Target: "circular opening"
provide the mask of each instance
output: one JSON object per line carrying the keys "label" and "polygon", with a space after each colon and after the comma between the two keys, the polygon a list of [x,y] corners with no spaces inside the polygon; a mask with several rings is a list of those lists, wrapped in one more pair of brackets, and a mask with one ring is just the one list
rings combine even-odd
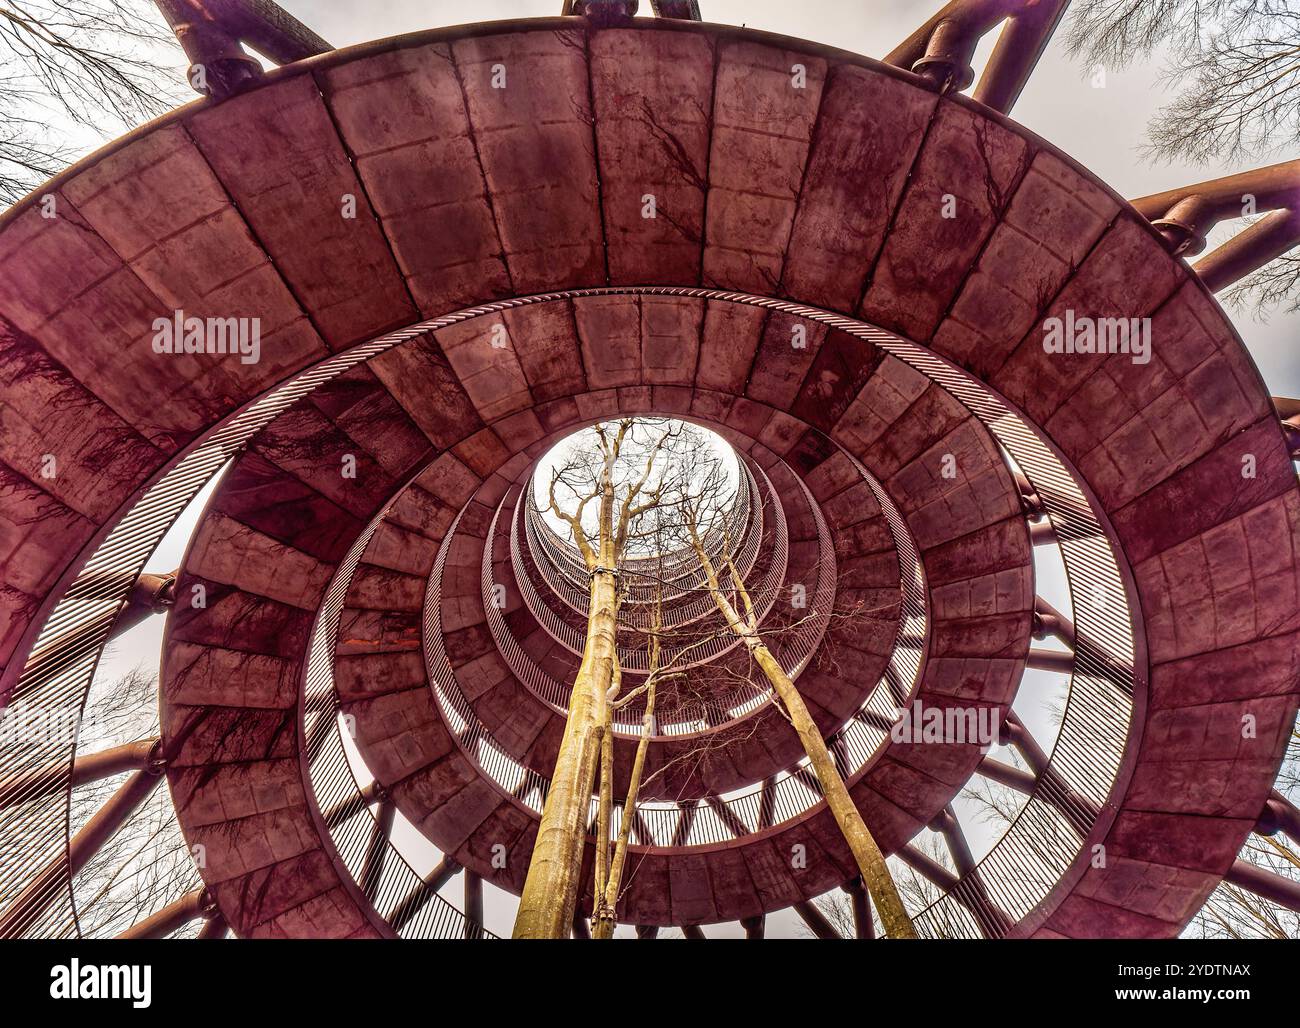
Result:
{"label": "circular opening", "polygon": [[599,546],[601,507],[599,490],[607,472],[613,491],[611,517],[615,531],[626,512],[626,537],[622,552],[629,561],[647,561],[671,557],[689,548],[688,515],[693,516],[703,536],[712,531],[735,531],[743,526],[734,524],[741,483],[741,465],[735,450],[722,436],[699,425],[673,418],[643,416],[590,425],[562,439],[541,458],[532,476],[532,502],[547,527],[576,552],[579,548],[578,529],[595,550]]}

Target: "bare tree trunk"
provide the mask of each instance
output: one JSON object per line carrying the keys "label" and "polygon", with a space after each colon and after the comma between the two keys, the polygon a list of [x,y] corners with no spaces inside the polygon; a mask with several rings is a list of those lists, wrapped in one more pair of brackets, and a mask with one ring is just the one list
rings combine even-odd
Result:
{"label": "bare tree trunk", "polygon": [[728,625],[740,638],[776,692],[798,734],[820,784],[828,806],[853,854],[863,880],[879,912],[886,934],[891,938],[916,938],[916,932],[888,869],[883,853],[865,825],[799,692],[760,636],[749,595],[728,555],[727,560],[733,585],[742,599],[746,614],[743,618],[723,593],[715,568],[698,537],[692,532],[693,545],[704,570],[715,603]]}
{"label": "bare tree trunk", "polygon": [[[588,626],[583,658],[573,687],[570,708],[514,926],[515,938],[567,938],[575,915],[592,791],[605,744],[610,747],[605,782],[612,791],[612,735],[609,705],[617,690],[610,691],[620,673],[617,646],[617,621],[621,600],[617,574],[636,519],[659,505],[662,483],[643,495],[662,448],[680,438],[675,430],[666,430],[648,451],[643,468],[631,482],[614,482],[625,443],[635,443],[635,419],[623,419],[611,434],[604,425],[593,426],[600,445],[590,477],[583,477],[580,493],[561,472],[553,472],[549,493],[550,511],[567,523],[590,575]],[[603,890],[608,866],[608,801],[602,794],[600,810],[603,814],[595,880]],[[598,514],[593,546],[582,520],[587,502],[598,500]],[[576,509],[565,512],[557,502],[556,487],[562,480],[574,494]],[[626,484],[626,492],[619,505],[616,489]]]}
{"label": "bare tree trunk", "polygon": [[606,721],[607,692],[612,680],[615,660],[616,576],[611,570],[601,568],[592,574],[589,624],[583,659],[572,692],[569,715],[544,809],[514,927],[514,938],[567,938],[576,906],[589,808],[601,746],[599,729]]}
{"label": "bare tree trunk", "polygon": [[[635,814],[638,794],[653,726],[659,643],[658,636],[653,634],[650,641],[651,657],[646,685],[647,693],[646,707],[642,719],[641,733],[635,755],[619,833],[603,895],[597,893],[593,939],[611,939],[617,923],[616,911],[623,870],[625,866],[630,836],[630,830]],[[657,610],[652,632],[659,632],[660,624]]]}
{"label": "bare tree trunk", "polygon": [[617,664],[605,706],[605,720],[601,730],[601,760],[599,774],[599,796],[596,839],[597,843],[593,895],[593,917],[597,916],[604,895],[609,874],[610,860],[610,834],[613,800],[613,768],[614,764],[613,701],[621,687],[621,672]]}

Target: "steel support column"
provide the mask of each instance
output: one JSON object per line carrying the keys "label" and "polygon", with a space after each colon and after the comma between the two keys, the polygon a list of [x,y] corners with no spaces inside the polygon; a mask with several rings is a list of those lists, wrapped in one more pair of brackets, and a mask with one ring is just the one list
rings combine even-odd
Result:
{"label": "steel support column", "polygon": [[465,939],[483,939],[483,879],[472,871],[466,870],[464,877],[464,897]]}
{"label": "steel support column", "polygon": [[67,848],[38,873],[0,917],[0,938],[20,938],[48,909],[63,888],[68,887],[77,874],[95,854],[121,827],[148,797],[161,778],[163,767],[159,764],[134,773],[69,841]]}
{"label": "steel support column", "polygon": [[885,58],[886,63],[914,71],[942,91],[965,89],[975,79],[971,63],[981,38],[1004,21],[1005,25],[973,96],[995,110],[1008,114],[1020,95],[1068,6],[1068,0],[952,0]]}
{"label": "steel support column", "polygon": [[70,785],[74,788],[108,778],[124,772],[142,770],[149,764],[158,744],[158,738],[153,738],[127,744],[76,758],[70,776],[65,778],[66,766],[61,764],[35,770],[14,777],[0,784],[0,809],[26,802],[64,790]]}
{"label": "steel support column", "polygon": [[1208,233],[1219,222],[1267,212],[1267,216],[1219,247],[1192,268],[1212,292],[1219,292],[1300,244],[1300,160],[1294,160],[1146,196],[1132,201],[1133,206],[1159,230],[1172,253],[1193,256],[1203,251]]}
{"label": "steel support column", "polygon": [[858,939],[875,939],[875,930],[871,910],[869,894],[862,881],[861,877],[855,877],[843,887],[851,901],[855,926],[855,934]]}
{"label": "steel support column", "polygon": [[1249,862],[1237,859],[1225,876],[1225,881],[1245,889],[1270,901],[1293,911],[1300,912],[1300,882],[1263,869]]}
{"label": "steel support column", "polygon": [[802,901],[792,904],[793,908],[818,939],[838,939],[843,938],[817,906],[812,901]]}
{"label": "steel support column", "polygon": [[444,856],[442,860],[433,868],[420,885],[412,889],[397,905],[386,919],[395,932],[399,932],[412,921],[435,894],[461,869],[461,865],[451,857]]}
{"label": "steel support column", "polygon": [[165,938],[190,922],[201,918],[211,919],[217,916],[216,908],[205,888],[198,888],[188,893],[120,934],[116,938],[124,940],[157,939]]}

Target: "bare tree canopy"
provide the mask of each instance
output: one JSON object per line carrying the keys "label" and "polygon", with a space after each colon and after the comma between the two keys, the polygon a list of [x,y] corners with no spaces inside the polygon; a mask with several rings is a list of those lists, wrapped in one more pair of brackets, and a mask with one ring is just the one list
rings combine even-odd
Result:
{"label": "bare tree canopy", "polygon": [[[1283,151],[1290,156],[1300,139],[1300,10],[1292,0],[1077,0],[1067,37],[1069,52],[1094,64],[1124,66],[1159,52],[1165,60],[1164,79],[1178,91],[1150,122],[1143,154],[1148,160],[1193,162],[1260,160]],[[1287,311],[1300,310],[1300,259],[1294,253],[1282,256],[1235,285],[1225,296],[1235,306],[1262,309],[1285,303]]]}
{"label": "bare tree canopy", "polygon": [[1255,158],[1295,144],[1300,138],[1300,10],[1287,0],[1086,0],[1078,5],[1066,40],[1071,53],[1093,62],[1123,66],[1161,50],[1166,61],[1165,76],[1182,90],[1150,123],[1147,157],[1203,163],[1216,159]]}
{"label": "bare tree canopy", "polygon": [[178,102],[180,82],[165,62],[176,44],[170,31],[150,0],[0,0],[0,202],[11,203],[66,166],[76,152],[65,134],[51,128],[60,118],[97,131],[102,127],[127,128],[165,112]]}

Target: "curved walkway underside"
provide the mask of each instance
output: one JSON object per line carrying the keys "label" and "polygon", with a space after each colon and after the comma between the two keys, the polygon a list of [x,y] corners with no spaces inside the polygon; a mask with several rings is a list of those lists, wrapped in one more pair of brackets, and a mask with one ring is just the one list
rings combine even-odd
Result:
{"label": "curved walkway underside", "polygon": [[[49,186],[60,216],[43,219],[37,197],[0,221],[0,393],[4,399],[0,697],[14,689],[43,618],[91,545],[153,477],[220,420],[296,371],[387,331],[490,299],[610,285],[699,286],[783,298],[872,323],[933,350],[1006,399],[1077,474],[1120,559],[1137,635],[1132,717],[1117,779],[1082,842],[1104,846],[1104,868],[1081,856],[1012,935],[1175,935],[1220,880],[1264,808],[1297,707],[1296,478],[1267,394],[1237,335],[1199,281],[1134,210],[1054,148],[970,100],[938,97],[913,76],[863,58],[750,31],[664,22],[596,32],[568,19],[403,36],[289,66],[244,96],[192,105],[94,156]],[[532,812],[483,777],[443,724],[414,630],[438,549],[456,517],[480,543],[454,564],[476,583],[495,506],[553,439],[614,413],[674,414],[717,427],[768,472],[782,464],[803,481],[833,531],[844,594],[880,595],[881,514],[856,460],[896,503],[921,556],[930,624],[918,694],[929,703],[1010,706],[1028,649],[1035,594],[1020,491],[984,426],[942,387],[848,332],[745,303],[640,295],[556,300],[415,337],[320,388],[263,432],[227,473],[190,548],[178,594],[204,583],[208,607],[173,610],[164,657],[164,737],[174,744],[167,771],[187,839],[207,845],[206,881],[238,934],[387,934],[391,931],[339,865],[305,781],[298,700],[313,618],[345,552],[381,513],[347,599],[350,619],[371,611],[381,622],[370,653],[340,653],[338,683],[371,770],[437,845],[507,889],[520,887]],[[847,854],[823,811],[716,846],[644,846],[644,883],[624,917],[640,924],[696,924],[751,915],[816,895],[850,877]],[[978,747],[887,743],[853,784],[868,823],[890,852],[938,817],[981,759]],[[153,321],[174,313],[261,318],[261,360],[152,352]],[[1044,320],[1074,317],[1151,319],[1152,359],[1044,352]],[[895,633],[864,643],[863,689],[878,678]],[[507,833],[520,853],[493,869],[482,848]],[[793,876],[779,848],[806,843],[809,869]],[[339,476],[343,455],[356,457],[356,479]],[[59,475],[38,474],[52,451]]]}

